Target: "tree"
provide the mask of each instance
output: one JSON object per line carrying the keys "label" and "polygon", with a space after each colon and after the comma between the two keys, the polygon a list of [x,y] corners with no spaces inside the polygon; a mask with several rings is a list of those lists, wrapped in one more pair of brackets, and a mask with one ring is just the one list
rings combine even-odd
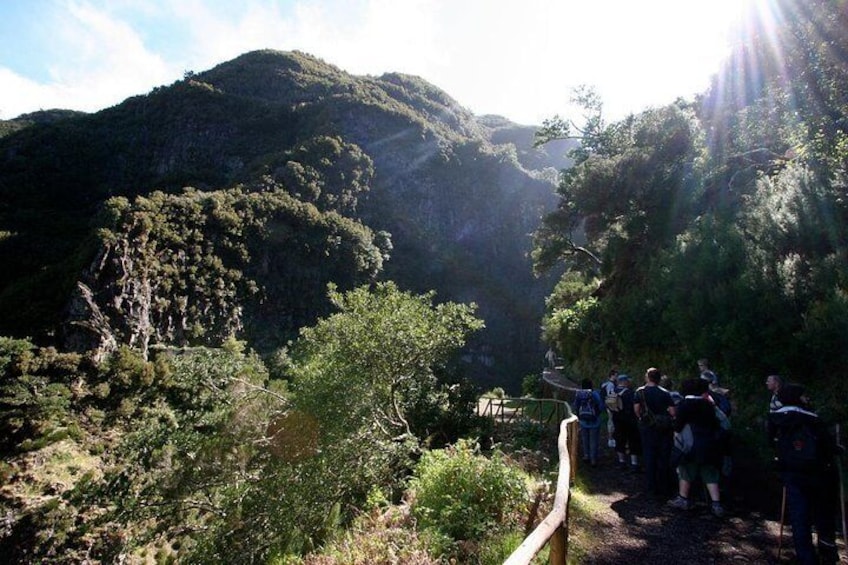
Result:
{"label": "tree", "polygon": [[[441,404],[449,398],[435,377],[470,332],[483,326],[472,315],[474,307],[449,303],[434,305],[432,293],[418,296],[402,292],[392,283],[380,283],[372,289],[363,286],[342,294],[331,287],[330,299],[340,311],[303,330],[291,350],[288,371],[291,380],[292,404],[273,427],[272,444],[279,446],[264,456],[262,469],[252,474],[257,478],[230,492],[224,507],[229,519],[217,522],[204,536],[193,558],[198,562],[214,560],[230,562],[309,550],[321,542],[336,520],[348,518],[374,488],[386,489],[401,488],[398,481],[411,464],[408,456],[418,450],[420,439],[412,433],[418,424],[409,418],[423,395],[446,411],[451,407]],[[290,448],[294,437],[309,438]]]}
{"label": "tree", "polygon": [[436,371],[444,369],[450,358],[464,343],[470,332],[483,328],[483,322],[473,317],[474,306],[449,303],[433,305],[434,294],[415,295],[400,291],[393,282],[377,284],[372,291],[363,286],[342,295],[331,286],[330,299],[340,312],[319,321],[314,327],[304,329],[292,353],[293,360],[292,373],[298,408],[319,418],[322,428],[322,437],[329,441],[346,436],[352,430],[367,428],[381,441],[397,441],[411,438],[412,426],[408,417],[409,407],[423,392],[434,395],[437,391]]}
{"label": "tree", "polygon": [[562,260],[602,273],[610,283],[627,271],[632,271],[640,258],[665,245],[686,225],[692,198],[696,171],[692,165],[700,134],[694,114],[685,106],[673,105],[627,118],[591,134],[590,144],[574,167],[564,172],[558,191],[561,200],[558,209],[546,217],[536,234],[533,256],[537,270],[545,270]]}

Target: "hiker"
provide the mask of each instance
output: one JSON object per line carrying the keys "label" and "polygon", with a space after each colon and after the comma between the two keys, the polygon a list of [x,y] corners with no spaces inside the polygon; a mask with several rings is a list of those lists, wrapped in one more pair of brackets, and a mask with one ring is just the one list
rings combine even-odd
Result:
{"label": "hiker", "polygon": [[631,381],[629,376],[625,374],[618,374],[617,379],[617,386],[615,390],[615,394],[619,400],[617,408],[610,407],[614,422],[614,437],[618,463],[623,470],[628,468],[627,458],[628,454],[630,459],[629,468],[635,472],[639,470],[639,458],[642,454],[641,440],[638,427],[638,423],[634,409],[634,393],[631,388]]}
{"label": "hiker", "polygon": [[676,409],[674,430],[679,433],[684,433],[684,428],[688,425],[691,432],[692,444],[690,450],[683,454],[680,462],[677,467],[678,481],[678,496],[668,503],[673,507],[687,511],[693,507],[690,497],[691,486],[694,481],[700,478],[707,488],[711,501],[711,513],[718,518],[724,516],[725,511],[720,501],[719,470],[722,460],[723,431],[715,412],[715,407],[706,396],[708,383],[702,379],[691,379],[683,382],[681,388],[683,399]]}
{"label": "hiker", "polygon": [[[817,414],[811,409],[804,396],[804,389],[801,385],[786,384],[777,391],[778,400],[783,406],[768,414],[768,432],[769,438],[776,451],[776,467],[783,484],[797,561],[803,565],[818,563],[829,565],[838,563],[838,554],[835,542],[835,517],[838,510],[838,472],[836,462],[838,450],[835,440]],[[811,529],[814,523],[817,534],[818,558],[813,547]]]}
{"label": "hiker", "polygon": [[700,379],[705,385],[704,397],[712,403],[715,408],[715,413],[724,432],[723,436],[722,451],[721,475],[729,478],[731,474],[733,465],[731,449],[732,445],[731,420],[732,406],[729,399],[729,390],[719,387],[707,378],[702,375]]}
{"label": "hiker", "polygon": [[556,366],[557,356],[553,348],[549,348],[545,355],[545,359],[549,368],[555,368]]}
{"label": "hiker", "polygon": [[711,384],[718,386],[719,383],[717,375],[709,368],[708,361],[705,357],[697,360],[697,365],[699,369],[700,374],[700,378],[701,378],[707,381]]}
{"label": "hiker", "polygon": [[675,413],[675,407],[670,393],[659,386],[661,374],[657,368],[651,367],[645,373],[645,384],[634,392],[634,410],[639,422],[639,428],[641,440],[646,489],[648,494],[667,498],[671,491],[672,477],[670,467],[670,457],[673,439],[672,419]]}
{"label": "hiker", "polygon": [[[614,368],[609,371],[607,379],[601,386],[601,391],[602,397],[605,399],[614,397],[617,386],[617,381],[618,373],[617,369]],[[608,446],[610,448],[615,448],[614,429],[614,422],[612,412],[608,406],[606,406],[607,418]]]}
{"label": "hiker", "polygon": [[767,390],[772,394],[769,403],[769,413],[774,412],[781,408],[783,405],[778,398],[778,394],[783,385],[783,379],[778,375],[774,374],[768,376],[765,383]]}
{"label": "hiker", "polygon": [[580,442],[582,447],[583,461],[589,462],[592,467],[596,467],[598,459],[599,439],[603,406],[599,392],[594,390],[592,381],[588,378],[582,380],[581,385],[582,390],[577,391],[572,407],[574,413],[578,418],[580,434]]}
{"label": "hiker", "polygon": [[670,395],[675,406],[682,400],[682,395],[674,389],[674,384],[671,378],[667,375],[662,375],[659,384],[661,388],[669,392]]}

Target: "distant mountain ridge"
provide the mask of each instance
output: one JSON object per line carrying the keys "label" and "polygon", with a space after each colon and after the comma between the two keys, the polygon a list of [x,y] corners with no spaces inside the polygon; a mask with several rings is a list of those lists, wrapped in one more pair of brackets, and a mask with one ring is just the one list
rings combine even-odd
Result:
{"label": "distant mountain ridge", "polygon": [[[419,78],[390,72],[379,77],[355,77],[314,57],[298,52],[256,51],[199,73],[187,73],[185,79],[91,115],[55,111],[0,123],[0,194],[6,204],[0,209],[0,257],[8,268],[0,276],[0,334],[41,336],[47,342],[66,318],[68,301],[80,279],[105,280],[90,269],[104,244],[91,227],[118,228],[114,218],[103,220],[103,203],[109,198],[147,196],[157,190],[177,196],[187,185],[203,191],[285,191],[322,213],[340,214],[364,226],[355,237],[375,238],[387,260],[375,277],[395,279],[401,286],[417,291],[436,290],[440,300],[476,301],[488,327],[474,347],[494,358],[496,379],[519,379],[539,354],[538,329],[544,299],[553,282],[533,279],[529,262],[530,234],[555,202],[553,184],[557,169],[567,164],[560,153],[531,148],[532,129],[493,116],[476,117],[441,90]],[[263,276],[280,276],[280,267],[268,271],[245,266],[262,292],[263,307],[288,320],[272,340],[246,318],[243,324],[248,340],[266,351],[294,336],[295,329],[327,311],[327,304],[298,303],[297,292],[272,293],[280,281],[263,280]],[[336,278],[331,272],[303,278],[305,250],[285,275],[304,288]],[[239,240],[250,255],[270,244]],[[103,289],[92,288],[91,301],[105,300]],[[241,196],[235,196],[233,213],[242,213]],[[263,309],[246,305],[244,318]],[[358,277],[345,277],[345,284],[356,284]],[[112,230],[112,237],[132,237]],[[322,269],[312,261],[309,272]],[[305,232],[320,224],[306,223]],[[199,218],[198,230],[209,223]],[[178,205],[196,206],[183,199]]]}

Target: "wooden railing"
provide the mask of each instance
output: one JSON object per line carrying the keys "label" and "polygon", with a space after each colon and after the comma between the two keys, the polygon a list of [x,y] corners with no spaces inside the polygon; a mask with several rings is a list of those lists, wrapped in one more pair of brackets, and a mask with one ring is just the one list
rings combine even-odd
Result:
{"label": "wooden railing", "polygon": [[568,511],[570,496],[570,484],[576,469],[577,435],[577,417],[572,415],[561,422],[558,441],[559,465],[557,485],[553,508],[546,517],[508,558],[503,565],[529,565],[533,558],[550,542],[549,561],[550,565],[566,565],[568,549]]}
{"label": "wooden railing", "polygon": [[478,415],[490,417],[502,423],[513,423],[520,419],[535,421],[543,424],[556,425],[571,415],[570,405],[565,401],[553,399],[540,399],[524,397],[520,398],[512,397],[482,397],[478,402]]}
{"label": "wooden railing", "polygon": [[550,565],[565,565],[568,551],[568,512],[571,482],[576,471],[578,431],[577,417],[572,414],[569,404],[565,401],[552,399],[512,398],[482,398],[478,404],[478,414],[489,416],[504,423],[513,422],[520,418],[532,420],[550,424],[559,421],[558,449],[559,465],[556,492],[552,510],[508,558],[504,565],[529,565],[533,559],[546,545],[550,544],[549,561]]}

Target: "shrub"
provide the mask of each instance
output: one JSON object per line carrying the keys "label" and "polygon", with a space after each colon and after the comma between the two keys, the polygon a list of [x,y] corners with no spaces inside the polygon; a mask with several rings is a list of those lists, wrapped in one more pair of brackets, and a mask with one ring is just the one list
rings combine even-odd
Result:
{"label": "shrub", "polygon": [[524,472],[510,466],[499,451],[494,452],[490,458],[483,456],[466,440],[451,448],[426,452],[417,466],[411,484],[413,498],[412,511],[421,527],[436,529],[456,540],[469,540],[476,539],[494,530],[500,530],[511,522],[517,508],[523,508],[527,498]]}
{"label": "shrub", "polygon": [[536,398],[540,398],[542,395],[542,382],[541,375],[535,374],[527,374],[522,381],[522,395]]}
{"label": "shrub", "polygon": [[[448,555],[452,550],[452,541],[441,534],[432,530],[417,532],[413,528],[405,506],[388,508],[385,512],[374,511],[361,515],[355,519],[350,529],[326,545],[320,553],[307,555],[300,563],[304,565],[370,565],[376,563],[402,563],[406,565],[433,565],[446,562],[442,557]],[[282,565],[292,565],[290,557],[288,563],[281,558],[277,561]]]}

